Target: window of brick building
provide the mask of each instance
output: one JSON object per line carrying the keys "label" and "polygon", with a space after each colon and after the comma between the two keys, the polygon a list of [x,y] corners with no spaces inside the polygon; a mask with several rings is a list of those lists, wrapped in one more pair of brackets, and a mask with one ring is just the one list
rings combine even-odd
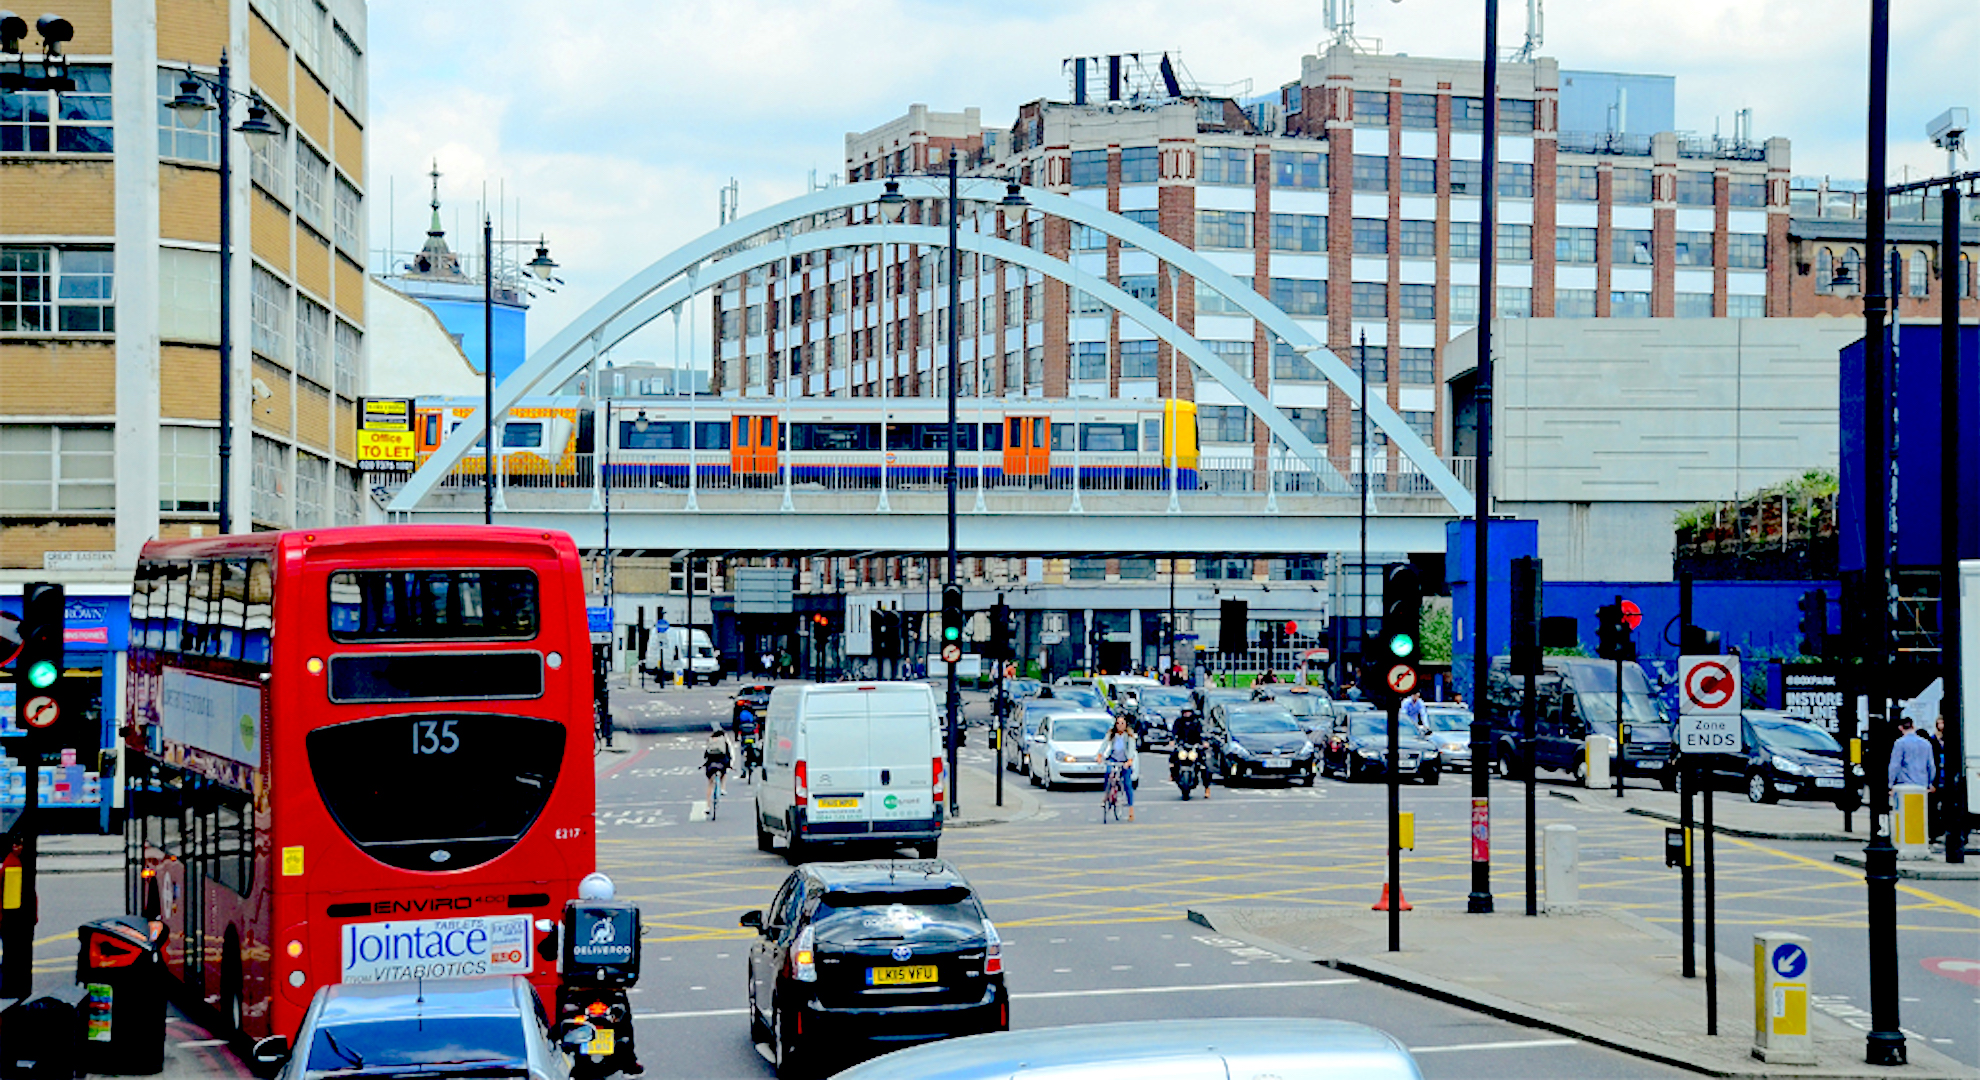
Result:
{"label": "window of brick building", "polygon": [[1396,95],[1398,102],[1399,126],[1408,129],[1433,130],[1436,126],[1437,118],[1436,95],[1403,93]]}
{"label": "window of brick building", "polygon": [[0,333],[37,332],[78,333],[111,332],[115,331],[114,252],[107,248],[77,248],[29,245],[0,247]]}
{"label": "window of brick building", "polygon": [[1675,318],[1713,318],[1713,298],[1711,293],[1680,292],[1675,294],[1674,309]]}
{"label": "window of brick building", "polygon": [[1121,180],[1123,184],[1138,184],[1155,183],[1159,176],[1159,152],[1157,147],[1128,147],[1121,150]]}
{"label": "window of brick building", "polygon": [[1652,179],[1650,169],[1618,168],[1612,171],[1612,201],[1619,204],[1648,204],[1652,199]]}
{"label": "window of brick building", "polygon": [[1151,339],[1121,341],[1120,348],[1121,378],[1126,379],[1134,378],[1138,379],[1153,378],[1157,377],[1157,342]]}
{"label": "window of brick building", "polygon": [[1596,262],[1597,246],[1597,229],[1585,227],[1560,227],[1556,233],[1556,261],[1560,263],[1570,263],[1591,264]]}
{"label": "window of brick building", "polygon": [[1653,261],[1653,230],[1639,230],[1611,229],[1612,242],[1611,263],[1618,265],[1650,265]]}
{"label": "window of brick building", "polygon": [[1358,90],[1353,93],[1353,122],[1359,126],[1386,126],[1389,121],[1389,94]]}
{"label": "window of brick building", "polygon": [[337,320],[334,329],[334,391],[339,395],[352,398],[355,394],[362,343],[362,333],[347,323]]}
{"label": "window of brick building", "polygon": [[1324,215],[1316,215],[1274,213],[1270,216],[1271,246],[1274,251],[1300,252],[1319,252],[1325,250],[1327,219]]}
{"label": "window of brick building", "polygon": [[1075,188],[1105,187],[1107,183],[1107,152],[1103,150],[1081,150],[1072,152],[1070,164],[1070,183]]}
{"label": "window of brick building", "polygon": [[1387,156],[1362,155],[1354,155],[1352,162],[1352,188],[1357,191],[1384,192],[1388,190],[1388,160]]}
{"label": "window of brick building", "polygon": [[1252,239],[1253,213],[1248,211],[1198,210],[1197,215],[1197,248],[1205,249],[1247,250],[1253,246]]}
{"label": "window of brick building", "polygon": [[1282,188],[1305,189],[1321,189],[1327,186],[1327,156],[1325,152],[1296,151],[1273,151],[1271,156],[1273,173],[1273,186]]}
{"label": "window of brick building", "polygon": [[1556,199],[1564,201],[1596,201],[1598,197],[1598,167],[1591,165],[1579,165],[1564,164],[1556,166]]}
{"label": "window of brick building", "polygon": [[1674,263],[1678,266],[1708,267],[1713,264],[1713,234],[1709,232],[1692,232],[1680,231],[1675,234]]}
{"label": "window of brick building", "polygon": [[1451,101],[1451,129],[1455,132],[1482,132],[1484,125],[1484,100],[1480,97],[1468,97],[1452,96]]}
{"label": "window of brick building", "polygon": [[1521,134],[1530,133],[1535,130],[1536,121],[1535,101],[1528,99],[1501,99],[1498,121],[1498,129],[1501,134]]}
{"label": "window of brick building", "polygon": [[1424,158],[1402,158],[1400,162],[1399,189],[1404,194],[1436,194],[1436,163],[1434,159]]}
{"label": "window of brick building", "polygon": [[1650,314],[1650,296],[1648,292],[1624,291],[1613,291],[1611,295],[1611,317],[1620,318],[1648,318]]}
{"label": "window of brick building", "polygon": [[1534,191],[1533,165],[1522,163],[1501,162],[1498,166],[1499,195],[1504,197],[1521,198],[1532,198]]}
{"label": "window of brick building", "polygon": [[1386,254],[1388,250],[1388,220],[1384,218],[1354,218],[1352,224],[1353,253],[1358,254]]}
{"label": "window of brick building", "polygon": [[169,512],[207,512],[215,509],[218,493],[218,428],[175,426],[170,424],[160,426],[159,477],[159,510]]}
{"label": "window of brick building", "polygon": [[1450,186],[1452,195],[1482,196],[1484,186],[1483,181],[1482,162],[1454,159],[1449,162]]}
{"label": "window of brick building", "polygon": [[1198,183],[1222,185],[1242,185],[1249,186],[1252,182],[1252,152],[1249,148],[1219,147],[1201,148],[1201,175]]}
{"label": "window of brick building", "polygon": [[1296,430],[1316,445],[1324,445],[1327,440],[1327,409],[1318,407],[1294,407],[1282,409]]}
{"label": "window of brick building", "polygon": [[1479,285],[1449,285],[1450,322],[1455,325],[1475,324],[1479,318]]}
{"label": "window of brick building", "polygon": [[1714,177],[1711,172],[1698,170],[1681,170],[1676,175],[1676,200],[1679,205],[1708,206],[1714,205]]}
{"label": "window of brick building", "polygon": [[1324,316],[1327,312],[1327,293],[1325,280],[1273,277],[1270,283],[1272,301],[1289,314],[1300,316]]}
{"label": "window of brick building", "polygon": [[1234,443],[1247,444],[1251,442],[1251,425],[1249,410],[1243,405],[1210,405],[1198,407],[1199,440],[1208,443]]}
{"label": "window of brick building", "polygon": [[1123,275],[1120,280],[1120,288],[1134,298],[1152,306],[1157,303],[1158,277],[1153,273],[1143,275]]}
{"label": "window of brick building", "polygon": [[1532,234],[1533,228],[1530,224],[1508,223],[1499,223],[1498,228],[1498,236],[1495,250],[1498,258],[1503,261],[1530,262],[1532,258]]}
{"label": "window of brick building", "polygon": [[1278,382],[1322,382],[1325,378],[1311,360],[1299,354],[1285,341],[1274,339],[1272,349],[1272,378]]}
{"label": "window of brick building", "polygon": [[1399,223],[1398,245],[1400,254],[1406,257],[1434,257],[1436,244],[1436,228],[1434,222],[1404,220]]}
{"label": "window of brick building", "polygon": [[1475,259],[1480,257],[1482,246],[1482,225],[1478,222],[1466,222],[1452,221],[1450,225],[1450,253],[1452,257]]}
{"label": "window of brick building", "polygon": [[1731,207],[1762,207],[1766,206],[1767,186],[1765,178],[1734,176],[1729,179],[1728,202]]}
{"label": "window of brick building", "polygon": [[1435,286],[1424,284],[1404,284],[1399,287],[1399,317],[1403,319],[1420,320],[1435,320]]}
{"label": "window of brick building", "polygon": [[1519,318],[1528,318],[1532,316],[1532,291],[1531,287],[1507,286],[1498,286],[1497,291],[1497,316],[1502,319]]}
{"label": "window of brick building", "polygon": [[0,512],[106,511],[115,509],[114,432],[109,425],[56,425],[0,423]]}
{"label": "window of brick building", "polygon": [[[1196,284],[1196,310],[1198,315],[1215,314],[1244,314],[1244,309],[1234,301],[1199,280]],[[1250,288],[1251,278],[1238,278],[1239,283],[1246,288]]]}
{"label": "window of brick building", "polygon": [[1427,347],[1403,347],[1398,349],[1396,358],[1397,380],[1405,385],[1433,385],[1435,381],[1434,370],[1434,349]]}
{"label": "window of brick building", "polygon": [[[75,91],[8,91],[0,94],[0,153],[112,153],[114,149],[111,98],[111,68],[100,64],[68,64],[63,70],[77,83]],[[41,64],[25,63],[14,70],[33,78],[45,74]]]}
{"label": "window of brick building", "polygon": [[1109,374],[1109,368],[1106,342],[1079,342],[1074,345],[1074,378],[1080,381],[1105,381]]}
{"label": "window of brick building", "polygon": [[1920,298],[1927,297],[1929,290],[1929,274],[1928,261],[1923,251],[1913,252],[1907,261],[1907,295]]}
{"label": "window of brick building", "polygon": [[251,349],[271,359],[286,362],[289,358],[287,349],[290,317],[289,289],[279,278],[256,265],[253,270],[251,286]]}
{"label": "window of brick building", "polygon": [[1761,318],[1766,316],[1764,295],[1732,295],[1727,297],[1727,318]]}
{"label": "window of brick building", "polygon": [[1766,238],[1758,234],[1732,234],[1727,236],[1727,263],[1730,268],[1764,269],[1766,265]]}
{"label": "window of brick building", "polygon": [[1571,289],[1556,289],[1554,317],[1563,319],[1578,318],[1595,318],[1595,290]]}
{"label": "window of brick building", "polygon": [[1254,343],[1250,341],[1205,340],[1201,342],[1207,349],[1228,365],[1243,378],[1248,381],[1254,378]]}
{"label": "window of brick building", "polygon": [[[179,92],[178,84],[185,77],[182,70],[163,68],[158,70],[159,112],[159,153],[161,158],[217,163],[218,145],[218,126],[217,109],[202,113],[197,124],[189,128],[180,123],[177,115],[169,105]],[[0,132],[4,132],[10,121],[0,118]],[[0,112],[4,112],[10,103],[0,105]],[[110,114],[106,111],[103,116],[106,122]]]}
{"label": "window of brick building", "polygon": [[1387,284],[1383,282],[1353,282],[1352,287],[1352,315],[1356,318],[1381,319],[1388,315]]}

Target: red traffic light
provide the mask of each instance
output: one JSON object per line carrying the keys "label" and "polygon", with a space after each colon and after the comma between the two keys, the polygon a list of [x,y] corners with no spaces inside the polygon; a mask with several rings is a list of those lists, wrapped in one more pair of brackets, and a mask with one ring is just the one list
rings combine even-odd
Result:
{"label": "red traffic light", "polygon": [[1640,626],[1643,617],[1640,608],[1635,602],[1625,599],[1620,601],[1621,622],[1630,629],[1635,630]]}
{"label": "red traffic light", "polygon": [[1297,634],[1298,625],[1296,621],[1288,620],[1284,625],[1284,630],[1287,636],[1292,636]]}

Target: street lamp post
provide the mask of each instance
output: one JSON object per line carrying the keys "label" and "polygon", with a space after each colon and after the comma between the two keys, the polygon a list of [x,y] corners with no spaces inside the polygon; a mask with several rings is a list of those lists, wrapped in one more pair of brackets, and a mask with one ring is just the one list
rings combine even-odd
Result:
{"label": "street lamp post", "polygon": [[[217,142],[219,197],[219,288],[218,485],[217,511],[219,532],[223,535],[233,532],[231,489],[233,436],[232,397],[233,354],[231,277],[232,221],[231,102],[236,95],[248,101],[248,118],[236,129],[257,143],[271,136],[279,138],[283,130],[270,122],[266,107],[258,95],[232,89],[229,56],[222,51],[215,76],[210,78],[187,67],[170,106],[181,126],[191,129],[201,126],[206,112],[217,109]],[[203,89],[214,91],[210,102]]]}
{"label": "street lamp post", "polygon": [[497,452],[496,427],[493,405],[494,387],[493,358],[494,248],[498,245],[523,245],[533,243],[537,245],[535,257],[524,268],[540,281],[552,282],[557,265],[549,256],[546,245],[540,236],[537,240],[496,239],[493,235],[492,219],[484,212],[483,251],[484,300],[484,366],[483,379],[484,401],[484,524],[492,525],[494,520],[495,498],[494,464]]}
{"label": "street lamp post", "polygon": [[1473,655],[1471,747],[1471,788],[1473,847],[1468,913],[1491,913],[1495,907],[1490,887],[1489,839],[1490,825],[1489,796],[1490,732],[1484,697],[1491,658],[1488,613],[1489,592],[1490,444],[1493,403],[1491,338],[1491,320],[1496,311],[1494,260],[1496,251],[1495,210],[1497,143],[1498,0],[1484,0],[1483,110],[1484,116],[1479,272],[1478,348],[1474,397],[1476,441],[1474,493],[1474,584]]}

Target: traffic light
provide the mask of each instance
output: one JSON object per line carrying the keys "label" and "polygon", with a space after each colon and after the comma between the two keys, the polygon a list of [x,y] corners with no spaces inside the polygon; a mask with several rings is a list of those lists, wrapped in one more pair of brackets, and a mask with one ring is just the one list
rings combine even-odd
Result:
{"label": "traffic light", "polygon": [[872,641],[872,655],[878,658],[891,658],[897,655],[899,640],[899,624],[897,614],[884,608],[874,608],[870,613],[870,633]]}
{"label": "traffic light", "polygon": [[1249,632],[1248,602],[1241,599],[1223,599],[1220,606],[1219,641],[1218,649],[1220,653],[1234,655],[1247,653],[1250,649]]}
{"label": "traffic light", "polygon": [[1625,622],[1622,605],[1618,602],[1601,606],[1598,610],[1598,631],[1597,654],[1601,658],[1615,660],[1634,660],[1635,648],[1630,629]]}
{"label": "traffic light", "polygon": [[62,671],[65,594],[63,586],[31,582],[24,587],[19,631],[20,643],[15,662],[17,724],[22,731],[39,731],[53,724],[60,715],[59,683]]}
{"label": "traffic light", "polygon": [[1826,593],[1818,588],[1804,593],[1798,602],[1801,613],[1800,627],[1801,637],[1799,651],[1802,655],[1823,656],[1828,630],[1828,601]]}
{"label": "traffic light", "polygon": [[940,632],[941,638],[940,649],[942,658],[947,664],[960,661],[963,651],[962,642],[964,631],[963,589],[959,583],[949,583],[943,589]]}
{"label": "traffic light", "polygon": [[1016,658],[1010,621],[1011,609],[1000,599],[992,608],[990,614],[990,638],[984,651],[988,658],[996,660],[1010,660]]}
{"label": "traffic light", "polygon": [[1719,655],[1722,651],[1721,636],[1718,631],[1696,626],[1686,625],[1681,632],[1681,653],[1685,655]]}
{"label": "traffic light", "polygon": [[1384,570],[1381,619],[1378,630],[1364,647],[1367,675],[1364,694],[1372,690],[1378,700],[1395,701],[1416,691],[1420,682],[1421,648],[1420,630],[1422,595],[1419,577],[1411,563],[1395,563]]}
{"label": "traffic light", "polygon": [[1510,585],[1511,645],[1509,670],[1512,675],[1542,674],[1542,649],[1540,625],[1542,606],[1542,561],[1536,557],[1520,557],[1512,560]]}

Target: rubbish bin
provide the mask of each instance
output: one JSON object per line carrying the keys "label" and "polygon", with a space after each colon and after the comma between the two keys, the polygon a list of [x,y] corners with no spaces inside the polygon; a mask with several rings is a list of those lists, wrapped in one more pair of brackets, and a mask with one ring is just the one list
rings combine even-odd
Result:
{"label": "rubbish bin", "polygon": [[162,1072],[166,1011],[166,989],[160,949],[162,932],[142,918],[126,915],[94,920],[79,926],[78,982],[84,986],[82,1063],[86,1072],[146,1076]]}

